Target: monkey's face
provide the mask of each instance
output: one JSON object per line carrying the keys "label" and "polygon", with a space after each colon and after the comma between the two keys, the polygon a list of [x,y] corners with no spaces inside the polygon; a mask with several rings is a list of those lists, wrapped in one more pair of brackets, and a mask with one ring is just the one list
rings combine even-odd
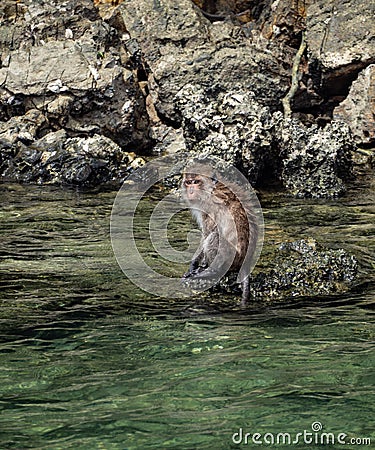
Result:
{"label": "monkey's face", "polygon": [[183,190],[185,198],[190,202],[188,203],[196,204],[204,202],[209,194],[209,181],[205,177],[201,175],[191,174],[188,173],[184,175],[183,182]]}

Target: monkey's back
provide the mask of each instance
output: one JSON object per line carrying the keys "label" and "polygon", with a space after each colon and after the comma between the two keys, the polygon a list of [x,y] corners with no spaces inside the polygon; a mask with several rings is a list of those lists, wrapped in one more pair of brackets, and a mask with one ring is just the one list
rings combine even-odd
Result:
{"label": "monkey's back", "polygon": [[239,186],[234,184],[218,182],[217,183],[213,192],[214,202],[217,204],[222,216],[228,215],[227,221],[235,225],[235,229],[233,229],[231,235],[227,237],[235,245],[236,251],[235,257],[230,270],[239,270],[243,265],[249,249],[255,249],[257,234],[257,230],[255,216],[252,211],[250,199],[248,193]]}

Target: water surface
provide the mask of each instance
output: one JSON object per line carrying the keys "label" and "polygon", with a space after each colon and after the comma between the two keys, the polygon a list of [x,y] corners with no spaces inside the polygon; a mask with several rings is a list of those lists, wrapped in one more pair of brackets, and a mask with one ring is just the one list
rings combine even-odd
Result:
{"label": "water surface", "polygon": [[[312,429],[312,423],[321,422],[324,431],[359,439],[371,437],[374,447],[374,327],[373,323],[375,232],[374,192],[371,186],[353,187],[349,195],[339,201],[325,202],[293,200],[280,194],[261,193],[266,225],[266,244],[258,268],[266,267],[274,245],[286,239],[298,239],[310,236],[333,248],[341,247],[357,255],[361,268],[357,284],[351,292],[339,297],[291,300],[283,304],[253,304],[244,310],[239,307],[239,299],[218,294],[176,300],[155,298],[142,292],[125,279],[114,258],[109,240],[109,216],[116,192],[64,190],[56,187],[4,185],[0,186],[2,202],[0,222],[2,242],[1,250],[0,339],[0,449],[196,449],[263,448],[267,445],[237,445],[231,437],[241,429],[249,433],[297,433]],[[184,240],[184,216],[171,232],[178,246]],[[336,445],[330,448],[362,448],[354,445]],[[294,448],[310,448],[305,443]],[[328,448],[317,444],[312,448]]]}

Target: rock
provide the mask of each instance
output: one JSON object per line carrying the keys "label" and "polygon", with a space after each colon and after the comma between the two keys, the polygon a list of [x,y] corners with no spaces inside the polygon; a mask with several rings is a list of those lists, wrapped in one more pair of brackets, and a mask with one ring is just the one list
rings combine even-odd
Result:
{"label": "rock", "polygon": [[144,149],[151,146],[151,141],[148,136],[148,117],[146,113],[145,98],[133,74],[133,66],[122,45],[120,32],[100,18],[91,1],[83,0],[76,2],[70,0],[49,2],[25,0],[16,15],[8,14],[6,22],[12,41],[7,36],[0,34],[1,65],[0,72],[2,121],[7,122],[15,115],[23,115],[30,109],[39,109],[45,116],[50,125],[49,132],[61,128],[65,129],[70,135],[91,136],[95,133],[109,137],[127,150],[137,148]]}
{"label": "rock", "polygon": [[0,80],[2,87],[14,94],[25,94],[39,96],[45,94],[56,94],[75,91],[83,92],[91,88],[96,83],[99,89],[107,86],[108,76],[118,77],[121,73],[121,67],[116,67],[109,69],[109,73],[103,73],[95,72],[97,65],[97,50],[94,41],[68,41],[50,41],[41,46],[24,49],[12,53],[9,65],[0,69]]}
{"label": "rock", "polygon": [[22,182],[50,183],[89,186],[106,183],[113,183],[118,186],[137,165],[145,163],[138,158],[134,154],[123,152],[120,147],[108,138],[98,135],[87,138],[68,138],[65,131],[61,130],[54,133],[49,133],[29,146],[25,146],[21,141],[14,146],[15,155],[7,159],[2,160],[0,170],[3,177],[7,179],[15,179]]}
{"label": "rock", "polygon": [[296,120],[284,120],[280,113],[271,114],[270,109],[258,103],[254,95],[246,91],[229,91],[215,95],[208,89],[204,89],[198,85],[188,84],[175,96],[176,110],[180,116],[187,149],[201,157],[217,156],[238,168],[246,175],[253,187],[279,178],[289,192],[298,197],[329,198],[339,196],[345,192],[344,181],[350,176],[351,164],[352,137],[347,126],[341,123],[334,122],[324,128],[314,125],[308,127]]}
{"label": "rock", "polygon": [[274,268],[268,272],[260,274],[251,282],[250,297],[266,299],[289,298],[305,296],[311,297],[341,294],[348,291],[357,276],[358,264],[355,258],[342,249],[335,250],[323,248],[313,240],[303,240],[287,243],[280,246],[280,252]]}
{"label": "rock", "polygon": [[333,122],[324,128],[313,125],[309,127],[304,126],[299,122],[292,120],[283,122],[280,131],[280,141],[281,153],[283,154],[281,179],[284,185],[294,196],[304,198],[332,198],[342,195],[345,191],[344,180],[350,176],[351,170],[351,152],[353,148],[353,143],[349,127],[341,122]]}
{"label": "rock", "polygon": [[[43,170],[39,175],[28,162],[37,157],[34,146],[41,137],[63,131],[67,140],[106,137],[119,146],[125,154],[132,151],[157,153],[184,151],[220,156],[243,171],[253,185],[266,184],[278,177],[295,196],[336,196],[344,191],[343,182],[349,165],[348,149],[352,143],[333,125],[323,129],[296,124],[292,126],[282,124],[282,100],[290,88],[293,61],[305,27],[308,50],[303,56],[293,79],[300,80],[298,90],[291,100],[291,108],[305,120],[322,124],[330,121],[333,107],[343,100],[358,71],[370,64],[374,54],[373,31],[368,25],[372,17],[371,8],[365,1],[314,2],[305,9],[305,2],[228,0],[209,2],[178,0],[119,2],[80,0],[25,0],[16,6],[8,0],[0,4],[2,23],[0,31],[0,140],[2,144],[1,171],[9,178],[28,180],[60,180],[83,183],[110,178],[117,169],[108,168],[107,176],[96,176],[90,163],[59,177]],[[362,130],[356,140],[372,146],[371,117],[359,118],[366,105],[361,106],[354,123],[345,102],[334,114]],[[347,104],[359,96],[360,86],[355,83]],[[112,160],[103,158],[111,165],[117,158],[118,147],[111,147],[114,152]],[[318,150],[319,142],[314,141],[314,132],[327,148]],[[223,17],[208,16],[219,12]],[[353,25],[347,31],[347,20]],[[206,10],[205,15],[196,5]]]}
{"label": "rock", "polygon": [[348,97],[335,108],[333,118],[344,121],[351,129],[355,142],[359,145],[373,145],[375,141],[375,65],[370,65],[360,73],[357,79],[352,83]]}
{"label": "rock", "polygon": [[[176,128],[182,127],[186,148],[193,152],[221,157],[242,170],[253,184],[266,183],[280,175],[279,165],[283,157],[287,158],[281,169],[283,183],[295,196],[332,197],[344,193],[343,178],[350,160],[348,152],[336,149],[331,131],[317,132],[324,144],[330,139],[332,145],[327,150],[313,149],[312,134],[308,150],[295,136],[288,143],[280,144],[278,132],[280,117],[271,114],[280,107],[280,102],[290,84],[291,66],[295,50],[287,46],[278,46],[275,42],[267,40],[254,30],[251,37],[245,37],[240,28],[231,21],[209,23],[187,0],[180,0],[171,4],[167,2],[156,5],[150,0],[144,0],[136,4],[124,2],[119,7],[130,38],[131,48],[144,62],[142,67],[146,69],[152,100],[157,117]],[[280,18],[287,5],[280,3],[276,8]],[[309,134],[301,123],[300,136]],[[312,154],[319,155],[319,162],[314,163]],[[301,157],[295,159],[297,148],[301,151]],[[291,61],[282,67],[280,60]],[[163,140],[158,145],[158,149],[163,149]],[[350,147],[349,138],[344,146]],[[329,160],[323,164],[326,155]],[[183,10],[184,20],[180,21]],[[275,63],[278,68],[275,76]],[[163,135],[155,131],[154,135]],[[297,171],[293,175],[292,168]]]}
{"label": "rock", "polygon": [[246,91],[232,90],[216,95],[209,89],[204,89],[200,86],[189,84],[178,93],[175,100],[176,110],[182,119],[182,125],[187,148],[193,153],[197,153],[201,156],[216,156],[225,160],[229,163],[242,169],[252,185],[258,184],[260,180],[271,176],[266,171],[269,167],[269,163],[274,157],[275,140],[274,135],[274,122],[268,107],[260,105],[255,98],[255,95]]}
{"label": "rock", "polygon": [[309,57],[309,68],[315,87],[322,95],[331,97],[336,95],[345,96],[349,85],[357,76],[358,72],[374,61],[375,49],[374,4],[365,0],[319,0],[309,3],[307,9],[306,25],[307,29],[306,35]]}
{"label": "rock", "polygon": [[[345,293],[350,289],[355,281],[358,270],[358,263],[354,256],[350,255],[344,249],[328,249],[321,246],[313,239],[284,243],[280,246],[276,254],[274,267],[251,277],[250,288],[250,302],[255,300],[268,301],[282,300],[287,301],[297,297],[322,297]],[[235,276],[231,275],[220,282],[219,288],[231,292],[237,292],[238,288],[235,284]]]}
{"label": "rock", "polygon": [[182,128],[175,129],[171,127],[164,125],[158,125],[160,126],[151,127],[150,132],[150,136],[156,143],[153,149],[153,153],[160,154],[164,153],[169,154],[173,154],[179,152],[186,152],[186,144]]}
{"label": "rock", "polygon": [[[293,47],[298,48],[300,40],[300,34],[306,27],[306,2],[282,0],[274,0],[276,1],[262,2],[256,2],[256,9],[253,13],[254,18],[257,18],[257,22],[261,27],[263,35],[269,39],[275,39],[284,42]],[[257,9],[259,12],[257,15]]]}
{"label": "rock", "polygon": [[174,109],[174,98],[186,84],[192,83],[211,88],[213,94],[238,89],[254,91],[258,101],[276,109],[280,106],[280,100],[288,87],[290,74],[288,61],[292,60],[293,50],[287,47],[282,49],[258,34],[251,38],[247,37],[240,27],[230,22],[215,22],[211,24],[193,4],[190,0],[179,0],[172,2],[162,2],[156,3],[151,0],[142,0],[138,2],[124,2],[119,7],[126,27],[132,39],[137,41],[141,53],[147,64],[148,77],[153,95],[156,109],[160,117],[174,124],[179,124],[179,118]]}
{"label": "rock", "polygon": [[255,29],[258,28],[267,39],[276,39],[291,46],[295,46],[298,34],[305,28],[305,16],[306,14],[304,2],[292,2],[284,0],[259,0],[255,2],[252,0],[220,0],[212,1],[192,0],[201,9],[204,16],[213,23],[220,21],[230,21],[237,25],[242,27],[244,33],[248,33]]}
{"label": "rock", "polygon": [[47,123],[47,119],[42,112],[36,109],[30,109],[25,115],[12,117],[7,123],[0,122],[0,145],[8,147],[18,142],[30,143],[34,141],[38,132]]}
{"label": "rock", "polygon": [[60,94],[62,95],[48,97],[44,96],[38,97],[25,98],[23,103],[27,111],[28,109],[34,107],[40,111],[44,111],[50,120],[58,121],[62,123],[62,124],[66,122],[66,117],[70,117],[69,116],[74,100],[74,96],[70,94]]}

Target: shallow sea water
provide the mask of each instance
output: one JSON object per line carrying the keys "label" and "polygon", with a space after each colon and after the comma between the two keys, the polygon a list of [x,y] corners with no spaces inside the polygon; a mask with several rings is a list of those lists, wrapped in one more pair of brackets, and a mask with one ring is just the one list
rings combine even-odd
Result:
{"label": "shallow sea water", "polygon": [[[347,197],[333,202],[302,201],[288,198],[280,194],[261,193],[266,229],[265,245],[258,267],[266,266],[272,247],[286,239],[298,239],[311,236],[329,247],[343,248],[356,255],[360,263],[359,280],[351,292],[338,297],[291,300],[283,304],[252,304],[246,309],[239,308],[239,299],[219,294],[187,299],[156,298],[144,293],[126,280],[112,253],[109,234],[109,217],[116,192],[64,190],[60,188],[1,184],[0,188],[2,201],[0,221],[1,236],[0,351],[0,449],[188,449],[273,448],[268,443],[280,433],[289,433],[294,444],[274,444],[275,448],[375,448],[374,421],[374,298],[375,212],[373,187],[353,187]],[[172,233],[178,244],[183,238],[185,216]],[[336,442],[341,432],[354,442],[345,445]],[[324,445],[324,431],[334,437],[335,445]],[[312,443],[302,441],[304,430],[311,434]],[[251,441],[258,432],[263,440],[261,444]],[[249,433],[249,442],[245,445],[244,433]]]}

